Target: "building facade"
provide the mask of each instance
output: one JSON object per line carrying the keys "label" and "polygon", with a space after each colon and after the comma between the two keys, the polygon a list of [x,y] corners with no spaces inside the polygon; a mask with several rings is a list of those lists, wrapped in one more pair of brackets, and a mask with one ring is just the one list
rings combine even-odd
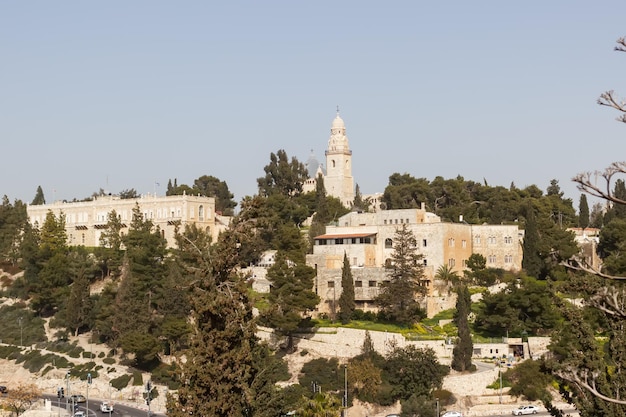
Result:
{"label": "building facade", "polygon": [[354,281],[356,307],[367,311],[376,309],[373,301],[378,294],[381,285],[387,278],[385,267],[394,250],[394,239],[397,228],[407,226],[417,239],[417,250],[422,256],[425,276],[422,285],[429,287],[429,294],[433,296],[432,285],[437,271],[442,265],[446,265],[461,276],[466,268],[467,261],[472,254],[481,254],[487,261],[487,267],[515,271],[521,270],[523,232],[515,225],[470,225],[466,223],[452,223],[442,222],[439,216],[426,211],[423,204],[421,209],[386,210],[370,213],[352,212],[342,216],[334,226],[327,226],[325,235],[316,236],[312,254],[307,255],[307,264],[317,270],[315,290],[322,300],[319,307],[319,313],[333,313],[341,292],[341,279],[344,254],[348,257]]}
{"label": "building facade", "polygon": [[72,202],[58,202],[42,205],[28,205],[27,210],[30,224],[41,227],[49,211],[57,217],[64,216],[66,232],[68,237],[68,244],[92,247],[100,246],[100,237],[106,229],[109,214],[114,210],[123,224],[122,233],[126,234],[132,219],[133,211],[138,205],[145,220],[151,221],[159,229],[169,248],[175,247],[175,231],[177,226],[182,231],[185,225],[193,224],[210,234],[215,242],[220,232],[228,225],[229,218],[215,215],[215,198],[188,195],[166,196],[147,195],[132,199],[121,199],[116,196],[100,196],[90,201]]}

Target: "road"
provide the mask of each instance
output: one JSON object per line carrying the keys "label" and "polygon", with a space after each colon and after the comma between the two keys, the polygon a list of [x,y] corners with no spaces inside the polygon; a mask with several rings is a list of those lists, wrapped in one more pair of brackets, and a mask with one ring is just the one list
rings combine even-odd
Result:
{"label": "road", "polygon": [[[149,417],[147,410],[143,410],[121,404],[114,404],[113,413],[102,413],[100,410],[101,403],[107,400],[95,399],[89,398],[89,410],[86,409],[87,403],[79,403],[78,406],[77,411],[84,411],[87,417]],[[60,399],[55,395],[51,395],[43,394],[42,397],[50,401],[54,411],[56,411],[59,417],[68,417],[68,411],[66,411],[66,398]],[[152,412],[151,416],[163,417],[163,415]]]}

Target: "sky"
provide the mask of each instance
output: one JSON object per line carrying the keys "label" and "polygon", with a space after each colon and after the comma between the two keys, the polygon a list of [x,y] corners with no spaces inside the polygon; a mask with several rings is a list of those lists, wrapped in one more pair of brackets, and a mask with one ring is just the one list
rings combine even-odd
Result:
{"label": "sky", "polygon": [[203,174],[225,180],[236,201],[257,193],[257,179],[278,149],[304,163],[312,152],[322,161],[338,106],[353,153],[353,176],[363,194],[383,192],[392,173],[408,173],[417,178],[463,178],[496,186],[536,186],[545,191],[554,178],[576,208],[581,194],[571,180],[577,173],[600,170],[624,158],[626,126],[616,121],[617,111],[596,104],[599,94],[611,89],[626,96],[626,54],[613,50],[618,37],[626,36],[624,1],[532,0],[523,2],[497,1],[244,1],[0,1],[0,195],[30,203],[41,185],[47,202],[87,198],[101,189],[114,193],[130,189],[164,196],[168,180],[190,185]]}

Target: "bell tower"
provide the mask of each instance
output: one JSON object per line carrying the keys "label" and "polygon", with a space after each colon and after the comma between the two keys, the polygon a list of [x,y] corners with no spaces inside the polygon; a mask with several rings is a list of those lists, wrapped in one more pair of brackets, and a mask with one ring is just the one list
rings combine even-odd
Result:
{"label": "bell tower", "polygon": [[337,114],[331,125],[331,134],[328,143],[328,147],[325,153],[326,157],[326,175],[324,178],[324,186],[328,195],[338,198],[345,206],[350,207],[354,199],[354,180],[352,174],[352,152],[350,149],[344,121],[339,115],[339,109],[337,109]]}

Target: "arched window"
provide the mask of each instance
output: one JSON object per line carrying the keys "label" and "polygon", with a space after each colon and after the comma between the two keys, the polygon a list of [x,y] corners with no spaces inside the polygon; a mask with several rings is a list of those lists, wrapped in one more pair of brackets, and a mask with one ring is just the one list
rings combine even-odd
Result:
{"label": "arched window", "polygon": [[387,238],[386,240],[385,238],[385,248],[392,248],[393,246],[393,242],[391,238]]}
{"label": "arched window", "polygon": [[204,208],[201,204],[198,208],[198,217],[199,221],[203,221],[204,219]]}

